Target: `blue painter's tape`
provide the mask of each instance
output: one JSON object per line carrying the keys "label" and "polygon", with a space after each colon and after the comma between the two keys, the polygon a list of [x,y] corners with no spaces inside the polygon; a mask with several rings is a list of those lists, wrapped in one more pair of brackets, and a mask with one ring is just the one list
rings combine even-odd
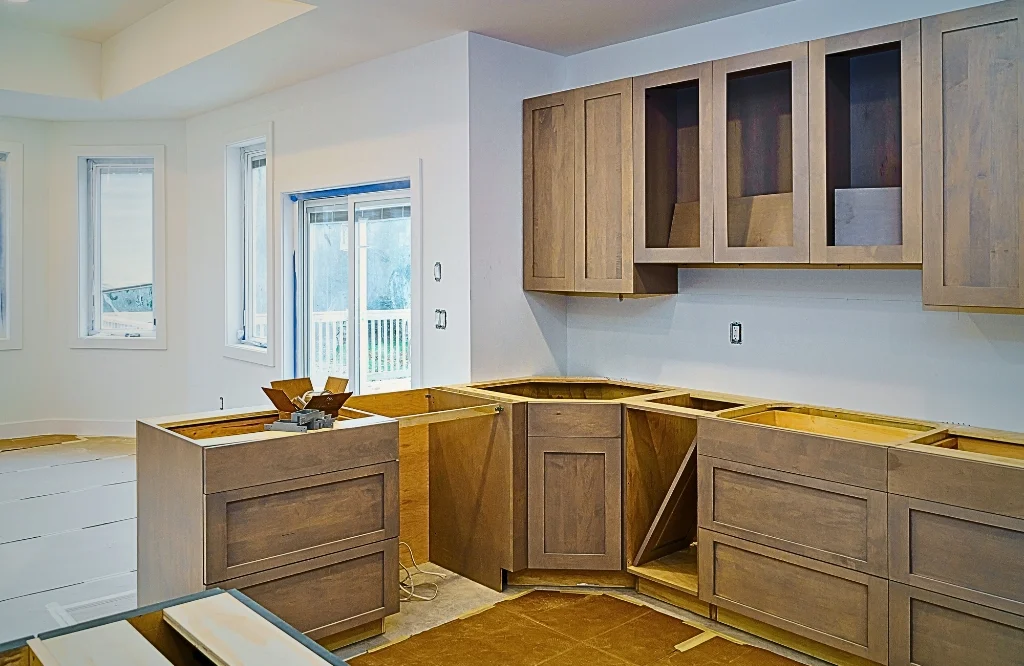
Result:
{"label": "blue painter's tape", "polygon": [[412,182],[408,179],[339,188],[290,194],[291,202],[297,202],[314,199],[341,197],[352,195],[410,189]]}

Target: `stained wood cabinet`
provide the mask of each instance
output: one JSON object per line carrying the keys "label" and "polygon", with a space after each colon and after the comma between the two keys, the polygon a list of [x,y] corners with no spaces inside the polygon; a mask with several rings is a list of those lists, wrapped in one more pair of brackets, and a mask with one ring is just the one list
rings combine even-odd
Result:
{"label": "stained wood cabinet", "polygon": [[622,568],[621,553],[621,439],[584,437],[529,437],[528,501],[529,523],[529,569],[545,569],[618,570]]}
{"label": "stained wood cabinet", "polygon": [[921,82],[920,21],[907,22],[810,42],[809,51],[810,247],[811,263],[840,264],[912,264],[921,262]]}
{"label": "stained wood cabinet", "polygon": [[708,62],[635,78],[633,82],[634,218],[634,256],[637,262],[667,263],[711,263],[714,259],[714,217],[712,173],[712,64]]}
{"label": "stained wood cabinet", "polygon": [[809,259],[808,97],[808,45],[803,43],[715,61],[713,65],[714,88],[714,261],[728,263],[807,263]]}
{"label": "stained wood cabinet", "polygon": [[633,179],[632,81],[627,79],[524,101],[524,289],[573,293],[640,294],[676,293],[677,271],[671,266],[637,266],[633,258]]}
{"label": "stained wood cabinet", "polygon": [[1024,45],[1024,2],[1014,0],[922,19],[924,196],[924,301],[925,305],[1024,308],[1024,144],[1021,137],[1024,100],[1022,49]]}

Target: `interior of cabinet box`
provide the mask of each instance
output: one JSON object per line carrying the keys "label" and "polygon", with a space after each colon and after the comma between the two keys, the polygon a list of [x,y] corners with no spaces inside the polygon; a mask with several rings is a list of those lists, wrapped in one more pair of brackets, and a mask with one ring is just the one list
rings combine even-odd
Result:
{"label": "interior of cabinet box", "polygon": [[697,595],[698,566],[696,542],[697,528],[697,465],[696,446],[697,418],[693,416],[679,416],[627,407],[625,419],[625,553],[628,571],[640,577],[692,595]]}
{"label": "interior of cabinet box", "polygon": [[533,399],[599,400],[616,400],[650,394],[655,390],[603,382],[541,382],[525,381],[516,383],[481,385],[473,385],[479,389]]}
{"label": "interior of cabinet box", "polygon": [[735,420],[754,424],[765,425],[829,437],[836,437],[878,444],[890,444],[908,441],[931,429],[930,425],[887,420],[853,413],[824,410],[806,407],[770,407],[761,411],[728,417]]}
{"label": "interior of cabinet box", "polygon": [[727,142],[728,246],[733,247],[788,247],[793,245],[793,80],[791,62],[728,74],[726,96]]}
{"label": "interior of cabinet box", "polygon": [[902,244],[902,188],[901,47],[895,43],[828,55],[826,59],[826,149],[827,241],[829,246],[881,246]]}
{"label": "interior of cabinet box", "polygon": [[696,248],[700,246],[700,186],[699,81],[693,80],[648,89],[645,93],[645,117],[646,247]]}
{"label": "interior of cabinet box", "polygon": [[165,425],[164,427],[171,431],[194,440],[200,440],[264,432],[264,426],[276,421],[281,417],[277,411],[248,414],[231,417],[212,418],[208,420],[177,425]]}
{"label": "interior of cabinet box", "polygon": [[933,446],[951,450],[989,455],[1018,460],[1024,460],[1024,444],[972,437],[955,435],[935,442]]}
{"label": "interior of cabinet box", "polygon": [[733,402],[710,398],[689,394],[678,395],[656,398],[650,398],[647,402],[691,409],[709,412],[716,412],[734,408],[741,407],[742,403]]}

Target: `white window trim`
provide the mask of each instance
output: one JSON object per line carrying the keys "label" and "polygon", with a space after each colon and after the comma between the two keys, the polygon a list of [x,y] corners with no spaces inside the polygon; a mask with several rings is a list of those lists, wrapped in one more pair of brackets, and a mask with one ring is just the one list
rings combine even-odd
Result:
{"label": "white window trim", "polygon": [[[279,244],[277,240],[277,223],[279,206],[275,206],[273,122],[263,124],[229,133],[224,138],[224,183],[225,257],[224,320],[223,324],[224,338],[223,357],[270,367],[276,366],[279,323],[277,304],[277,284],[279,279],[275,267]],[[267,346],[263,347],[237,342],[240,307],[245,294],[241,282],[244,276],[243,229],[244,223],[242,215],[244,208],[243,196],[238,186],[242,179],[240,154],[246,147],[265,142],[267,165],[267,280]]]}
{"label": "white window trim", "polygon": [[19,143],[0,141],[0,153],[7,153],[7,195],[4,199],[8,205],[3,213],[4,227],[0,233],[6,233],[6,249],[7,329],[0,338],[0,351],[22,349],[23,315],[22,303],[23,295],[23,268],[22,261],[24,186],[24,170],[23,145]]}
{"label": "white window trim", "polygon": [[[70,154],[77,192],[77,236],[79,269],[77,273],[76,298],[77,314],[70,348],[80,349],[166,350],[166,256],[165,233],[166,198],[165,147],[161,145],[148,146],[71,146]],[[80,167],[81,160],[91,158],[118,158],[152,158],[154,163],[153,260],[153,282],[154,316],[156,323],[155,337],[126,338],[86,335],[88,317],[87,298],[90,287],[88,276],[89,266],[89,243],[86,236],[88,227],[88,195]]]}

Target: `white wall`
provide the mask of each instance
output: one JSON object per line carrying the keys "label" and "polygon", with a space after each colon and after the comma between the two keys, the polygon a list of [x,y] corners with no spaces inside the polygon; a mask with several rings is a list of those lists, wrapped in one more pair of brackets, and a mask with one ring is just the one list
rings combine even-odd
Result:
{"label": "white wall", "polygon": [[[123,123],[54,123],[0,118],[0,139],[25,144],[23,271],[23,350],[0,351],[0,424],[5,424],[0,436],[13,436],[57,429],[84,434],[110,434],[134,432],[134,419],[184,410],[187,308],[181,265],[185,246],[185,124],[179,121]],[[166,150],[166,250],[173,263],[167,274],[167,349],[158,351],[81,349],[70,348],[76,333],[78,305],[78,229],[76,163],[68,148],[77,145],[164,145]]]}
{"label": "white wall", "polygon": [[[340,71],[188,120],[189,229],[186,277],[193,325],[188,329],[187,392],[189,410],[217,409],[221,395],[228,407],[265,403],[260,387],[291,371],[291,352],[284,337],[292,329],[291,311],[282,310],[276,324],[282,343],[275,368],[224,358],[224,137],[251,126],[274,122],[274,190],[279,194],[411,176],[422,160],[422,196],[423,244],[420,277],[423,313],[422,384],[431,385],[469,381],[470,375],[469,232],[468,35],[462,34]],[[291,297],[291,252],[279,247],[276,285],[280,303]],[[448,311],[448,329],[435,331],[432,313],[437,307]],[[277,233],[291,234],[289,216],[275,209]],[[444,263],[444,281],[436,284],[430,275],[435,260]]]}
{"label": "white wall", "polygon": [[567,368],[566,331],[566,297],[522,291],[522,100],[564,88],[564,58],[480,35],[469,34],[469,102],[471,245],[471,293],[472,379],[478,381],[502,377],[565,373]]}
{"label": "white wall", "polygon": [[[1024,431],[1024,412],[1019,408],[1024,389],[1024,318],[1019,315],[967,314],[923,310],[920,271],[830,270],[682,269],[679,296],[626,301],[570,298],[568,321],[569,373],[602,375],[654,381],[810,403]],[[600,82],[871,27],[985,3],[968,0],[860,0],[800,0],[787,4],[569,57],[569,87]],[[734,347],[727,342],[730,322],[744,323],[744,345]]]}
{"label": "white wall", "polygon": [[0,140],[24,144],[24,200],[22,256],[23,321],[22,349],[0,350],[0,423],[29,421],[40,417],[39,398],[49,386],[52,378],[49,356],[51,347],[47,320],[49,299],[47,249],[49,242],[49,162],[50,144],[49,123],[27,120],[0,118]]}

